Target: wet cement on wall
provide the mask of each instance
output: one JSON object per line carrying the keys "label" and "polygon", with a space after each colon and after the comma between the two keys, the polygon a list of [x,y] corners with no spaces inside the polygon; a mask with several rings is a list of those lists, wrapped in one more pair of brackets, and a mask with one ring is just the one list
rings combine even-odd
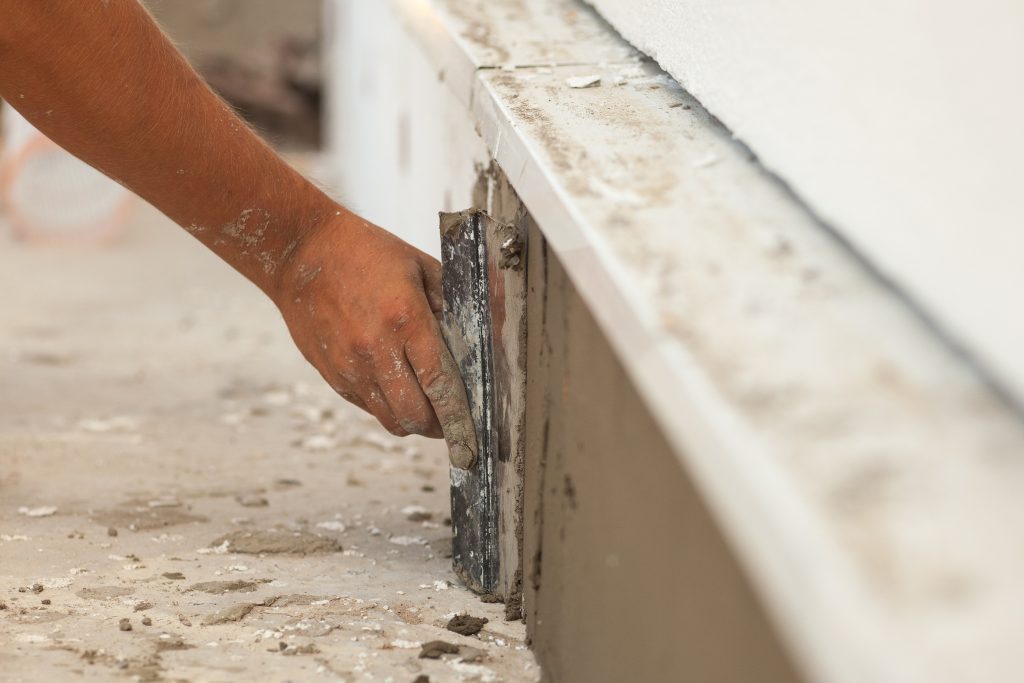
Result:
{"label": "wet cement on wall", "polygon": [[728,546],[677,457],[662,437],[632,384],[555,256],[547,250],[542,236],[535,228],[529,237],[529,315],[525,504],[525,594],[528,632],[547,682],[604,681],[693,681],[781,683],[801,680]]}
{"label": "wet cement on wall", "polygon": [[523,483],[525,464],[525,349],[527,333],[527,320],[522,308],[526,298],[522,293],[525,281],[518,276],[525,271],[526,256],[524,239],[531,230],[532,219],[502,170],[492,161],[488,166],[480,168],[473,192],[473,207],[486,211],[492,219],[506,226],[515,239],[502,245],[501,262],[508,266],[500,270],[501,287],[491,286],[492,317],[498,333],[495,379],[497,383],[498,409],[504,428],[497,431],[499,459],[496,472],[499,504],[499,543],[501,570],[499,593],[506,603],[506,619],[522,619],[523,539]]}

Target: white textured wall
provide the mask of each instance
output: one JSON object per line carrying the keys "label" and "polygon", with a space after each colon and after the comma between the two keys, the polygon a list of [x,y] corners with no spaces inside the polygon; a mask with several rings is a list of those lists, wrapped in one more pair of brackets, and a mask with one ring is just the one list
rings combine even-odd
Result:
{"label": "white textured wall", "polygon": [[486,162],[488,155],[465,108],[456,101],[417,45],[402,28],[389,2],[362,0],[326,0],[326,63],[328,86],[327,126],[330,175],[340,199],[349,207],[434,256],[440,256],[438,212],[469,208],[476,175],[474,164]]}
{"label": "white textured wall", "polygon": [[1024,397],[1024,313],[1018,302],[1024,290],[1024,4],[1018,0],[774,0],[590,0],[638,48],[651,54],[774,170],[888,276],[901,285],[963,343]]}

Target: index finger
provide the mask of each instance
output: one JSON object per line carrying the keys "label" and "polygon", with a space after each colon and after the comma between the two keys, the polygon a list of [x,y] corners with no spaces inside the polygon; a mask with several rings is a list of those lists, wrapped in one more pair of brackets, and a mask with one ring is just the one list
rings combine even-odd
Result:
{"label": "index finger", "polygon": [[424,392],[433,408],[448,446],[451,465],[461,469],[471,469],[478,459],[478,449],[475,429],[464,383],[454,359],[442,337],[436,320],[430,317],[415,335],[406,342],[406,356]]}

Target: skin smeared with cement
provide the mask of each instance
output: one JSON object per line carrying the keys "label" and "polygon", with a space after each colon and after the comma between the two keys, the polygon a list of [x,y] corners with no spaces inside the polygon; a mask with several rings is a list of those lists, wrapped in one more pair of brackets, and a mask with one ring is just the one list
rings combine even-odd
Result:
{"label": "skin smeared with cement", "polygon": [[[281,307],[298,346],[340,396],[375,415],[390,432],[402,436],[413,433],[446,438],[452,465],[462,469],[472,467],[476,459],[475,433],[462,380],[457,367],[441,336],[438,320],[443,307],[440,264],[364,220],[353,225],[362,234],[353,239],[381,242],[375,249],[360,253],[346,249],[346,242],[314,235],[295,246],[280,273],[289,306]],[[419,307],[393,296],[384,301],[348,298],[354,287],[373,268],[386,273],[383,280],[397,289],[419,290]],[[381,260],[384,251],[407,251],[409,258],[391,263]]]}
{"label": "skin smeared with cement", "polygon": [[[451,410],[446,414],[453,416],[441,424],[448,445],[451,464],[458,468],[468,470],[474,466],[478,458],[476,437],[473,423],[457,411]],[[453,358],[449,354],[442,358],[442,379],[427,388],[427,394],[435,404],[449,405],[467,404],[465,386],[459,381],[451,381],[453,377],[460,377]]]}

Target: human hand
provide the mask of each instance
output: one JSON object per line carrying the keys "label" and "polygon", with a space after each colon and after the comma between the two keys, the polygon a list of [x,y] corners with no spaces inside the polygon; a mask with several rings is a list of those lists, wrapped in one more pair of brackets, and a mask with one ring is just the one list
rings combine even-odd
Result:
{"label": "human hand", "polygon": [[468,470],[477,458],[475,434],[462,378],[440,332],[438,320],[442,310],[441,267],[436,260],[380,228],[343,210],[305,235],[282,265],[274,298],[300,351],[342,397],[376,417],[390,433],[401,436],[415,434],[446,439],[452,464]]}

